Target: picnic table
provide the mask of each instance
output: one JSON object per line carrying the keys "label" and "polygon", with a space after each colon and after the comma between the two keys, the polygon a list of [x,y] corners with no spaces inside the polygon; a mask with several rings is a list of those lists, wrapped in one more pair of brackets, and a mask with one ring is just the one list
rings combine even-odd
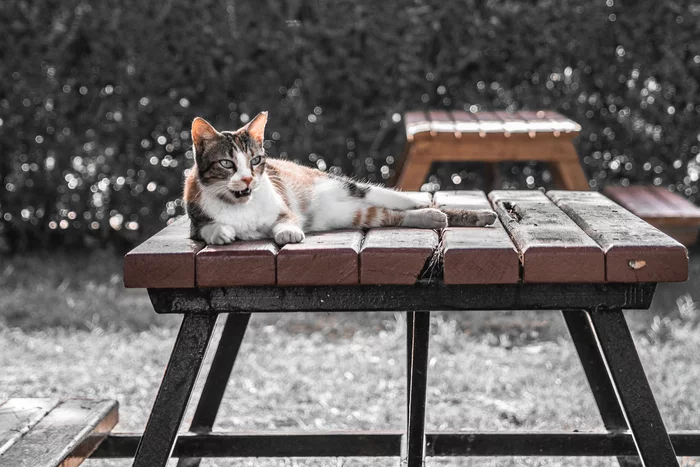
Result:
{"label": "picnic table", "polygon": [[[456,208],[494,208],[500,221],[488,228],[448,228],[443,231],[387,228],[310,233],[304,242],[279,248],[270,240],[239,242],[224,246],[208,246],[188,239],[188,219],[179,219],[125,256],[124,279],[127,287],[147,288],[156,313],[183,313],[181,328],[143,435],[108,436],[95,456],[120,457],[135,455],[134,467],[164,466],[171,455],[179,457],[179,466],[197,466],[201,457],[232,457],[397,456],[410,467],[422,466],[426,456],[616,456],[625,467],[638,457],[648,466],[678,466],[676,455],[700,455],[700,436],[696,433],[667,433],[621,310],[648,309],[658,282],[685,281],[689,272],[686,248],[599,193],[560,191],[494,191],[487,195],[477,192],[437,192],[431,200],[435,205]],[[383,432],[291,433],[212,433],[212,427],[251,313],[261,312],[302,311],[407,311],[408,323],[407,429]],[[527,310],[532,309],[561,310],[607,431],[597,432],[430,433],[425,430],[430,314],[434,310]],[[218,315],[229,314],[188,433],[177,434]],[[430,200],[428,193],[415,193]]]}
{"label": "picnic table", "polygon": [[500,177],[499,162],[538,161],[548,164],[558,188],[570,190],[589,190],[589,184],[572,141],[582,129],[579,124],[556,112],[547,110],[510,112],[504,111],[467,112],[462,110],[407,111],[404,116],[406,139],[403,156],[399,159],[392,182],[401,190],[419,190],[424,183],[433,162],[478,162],[484,166],[485,187],[498,187]]}

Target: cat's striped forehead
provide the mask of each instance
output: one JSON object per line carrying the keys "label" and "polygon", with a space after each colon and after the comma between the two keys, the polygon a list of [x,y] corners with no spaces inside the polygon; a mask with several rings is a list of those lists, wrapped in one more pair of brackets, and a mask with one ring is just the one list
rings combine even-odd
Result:
{"label": "cat's striped forehead", "polygon": [[259,144],[245,131],[239,131],[235,132],[231,131],[225,131],[221,133],[226,141],[228,146],[234,153],[237,152],[247,155],[254,158],[261,149]]}

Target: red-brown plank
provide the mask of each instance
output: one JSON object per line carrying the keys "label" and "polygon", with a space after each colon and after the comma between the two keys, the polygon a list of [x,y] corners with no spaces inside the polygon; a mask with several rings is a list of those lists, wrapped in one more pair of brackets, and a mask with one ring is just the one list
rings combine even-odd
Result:
{"label": "red-brown plank", "polygon": [[506,134],[513,133],[527,133],[529,129],[527,122],[514,113],[506,111],[496,111],[495,113],[504,123],[504,130]]}
{"label": "red-brown plank", "polygon": [[363,232],[356,230],[341,230],[339,231],[312,233],[308,234],[302,243],[285,245],[279,252],[277,258],[277,283],[281,286],[304,285],[348,285],[359,284],[359,254],[363,237]]}
{"label": "red-brown plank", "polygon": [[650,191],[658,198],[679,212],[683,218],[692,219],[700,219],[700,208],[686,199],[682,194],[673,193],[664,187],[654,187],[650,186],[646,189]]}
{"label": "red-brown plank", "polygon": [[124,257],[124,286],[132,288],[193,288],[195,284],[195,254],[205,246],[203,242],[197,242],[189,239],[189,233],[190,223],[187,217],[183,216],[131,251]]}
{"label": "red-brown plank", "polygon": [[679,243],[598,192],[550,191],[547,195],[591,237],[602,247],[606,255],[606,278],[608,282],[672,282],[685,281],[688,276],[688,259],[687,250]]}
{"label": "red-brown plank", "polygon": [[421,111],[412,111],[404,113],[404,123],[409,140],[416,134],[422,132],[428,132],[431,128],[429,119],[425,112]]}
{"label": "red-brown plank", "polygon": [[572,220],[548,198],[540,191],[494,191],[489,194],[489,198],[502,223],[510,235],[519,252],[523,269],[523,281],[533,283],[601,283],[605,281],[605,256],[599,245],[594,241]]}
{"label": "red-brown plank", "polygon": [[473,113],[468,112],[461,110],[455,110],[450,112],[455,122],[455,130],[457,134],[465,133],[463,134],[475,133],[479,133],[479,124],[477,119]]}
{"label": "red-brown plank", "polygon": [[605,195],[622,205],[640,217],[647,219],[681,218],[683,214],[681,210],[674,205],[670,205],[660,198],[652,191],[648,190],[646,186],[638,185],[632,185],[625,187],[607,187],[604,191]]}
{"label": "red-brown plank", "polygon": [[428,112],[429,117],[431,121],[431,133],[435,134],[438,133],[454,133],[455,129],[455,123],[452,118],[450,114],[446,111],[438,110],[433,110]]}
{"label": "red-brown plank", "polygon": [[236,241],[232,244],[220,246],[214,245],[209,245],[198,253],[196,259],[196,282],[198,287],[223,287],[261,285],[276,285],[276,256],[279,249],[272,240],[255,240],[253,241]]}
{"label": "red-brown plank", "polygon": [[365,284],[386,284],[409,285],[414,284],[421,276],[439,243],[439,237],[436,231],[428,229],[388,228],[375,228],[367,232],[360,253],[360,283]]}
{"label": "red-brown plank", "polygon": [[[442,236],[442,246],[444,277],[444,282],[448,284],[494,284],[517,283],[519,279],[519,260],[518,253],[499,220],[491,227],[450,227],[444,230]],[[434,202],[438,207],[457,209],[492,209],[484,193],[480,191],[435,192]]]}
{"label": "red-brown plank", "polygon": [[474,114],[479,124],[479,133],[502,133],[504,130],[504,122],[493,112],[478,112]]}

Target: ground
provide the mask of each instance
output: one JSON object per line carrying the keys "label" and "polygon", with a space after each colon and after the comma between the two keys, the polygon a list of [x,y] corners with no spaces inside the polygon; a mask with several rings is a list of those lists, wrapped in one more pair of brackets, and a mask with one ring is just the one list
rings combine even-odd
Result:
{"label": "ground", "polygon": [[[121,405],[119,431],[140,431],[143,427],[176,334],[179,317],[154,315],[142,291],[126,291],[121,287],[120,260],[105,252],[89,257],[58,256],[9,259],[2,263],[0,290],[0,366],[3,370],[0,398],[17,397],[78,396],[118,399]],[[254,316],[243,345],[216,428],[226,430],[402,429],[405,423],[405,319],[403,314],[362,313],[358,314],[295,314]],[[594,430],[602,427],[576,355],[557,312],[526,313],[485,312],[465,314],[433,313],[427,421],[429,430]],[[651,312],[627,312],[643,362],[667,426],[672,430],[697,429],[700,425],[700,392],[698,388],[700,339],[697,329],[700,313],[693,301],[699,299],[700,262],[694,254],[692,282],[681,285],[661,286]],[[207,460],[203,466],[396,466],[396,460],[343,459],[285,460]],[[431,460],[428,466],[487,465],[566,465],[613,466],[616,461],[604,458],[577,459],[567,458],[511,459]],[[128,466],[128,460],[91,460],[85,466]],[[684,465],[695,465],[695,459],[683,459]]]}

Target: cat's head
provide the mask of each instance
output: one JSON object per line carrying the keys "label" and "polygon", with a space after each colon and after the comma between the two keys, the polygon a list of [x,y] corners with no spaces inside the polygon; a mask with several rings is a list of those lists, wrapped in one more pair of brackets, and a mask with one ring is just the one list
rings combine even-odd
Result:
{"label": "cat's head", "polygon": [[199,117],[194,119],[191,132],[195,154],[196,168],[202,188],[224,200],[233,203],[244,203],[249,201],[255,189],[259,187],[265,170],[264,131],[267,120],[267,112],[261,112],[246,125],[234,131],[217,131],[210,123]]}

